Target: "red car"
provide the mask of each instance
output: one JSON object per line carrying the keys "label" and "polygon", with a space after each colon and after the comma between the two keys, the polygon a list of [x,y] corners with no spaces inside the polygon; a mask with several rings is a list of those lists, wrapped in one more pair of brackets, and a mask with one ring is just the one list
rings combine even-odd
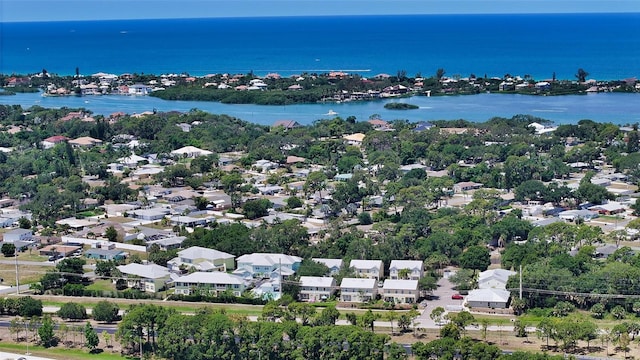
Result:
{"label": "red car", "polygon": [[455,293],[457,294],[453,294],[451,297],[452,299],[457,300],[462,300],[463,298],[463,296],[459,294]]}

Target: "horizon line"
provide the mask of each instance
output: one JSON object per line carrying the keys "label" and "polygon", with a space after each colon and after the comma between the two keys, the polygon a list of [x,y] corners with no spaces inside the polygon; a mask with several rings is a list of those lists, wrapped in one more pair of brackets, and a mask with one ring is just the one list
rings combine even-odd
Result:
{"label": "horizon line", "polygon": [[132,17],[130,18],[116,18],[86,19],[78,18],[46,20],[42,19],[24,20],[10,20],[2,19],[1,23],[31,23],[76,22],[125,21],[144,21],[167,20],[197,20],[220,19],[257,19],[300,18],[335,18],[358,17],[384,17],[407,16],[519,16],[542,15],[640,15],[640,11],[635,12],[605,11],[590,11],[555,12],[528,12],[524,13],[516,12],[480,12],[458,13],[449,12],[437,13],[407,13],[385,14],[329,14],[307,15],[267,15],[245,16],[221,16],[199,17],[165,17],[143,18]]}

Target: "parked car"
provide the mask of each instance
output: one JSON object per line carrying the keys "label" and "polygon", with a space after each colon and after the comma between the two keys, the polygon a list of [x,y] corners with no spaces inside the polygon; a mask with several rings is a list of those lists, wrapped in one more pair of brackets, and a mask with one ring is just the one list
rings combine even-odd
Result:
{"label": "parked car", "polygon": [[49,261],[55,261],[59,259],[61,259],[64,257],[60,254],[56,254],[51,256],[50,256],[48,260]]}
{"label": "parked car", "polygon": [[464,297],[460,294],[456,293],[457,294],[454,294],[450,297],[454,300],[462,300],[463,298]]}

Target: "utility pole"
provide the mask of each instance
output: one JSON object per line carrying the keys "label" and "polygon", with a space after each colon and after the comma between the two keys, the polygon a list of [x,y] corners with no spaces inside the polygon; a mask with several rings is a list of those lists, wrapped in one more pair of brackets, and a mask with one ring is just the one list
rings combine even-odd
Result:
{"label": "utility pole", "polygon": [[522,284],[522,264],[520,264],[519,271],[519,297],[521,301],[522,299],[522,295],[523,291]]}
{"label": "utility pole", "polygon": [[17,260],[18,254],[18,249],[19,248],[15,247],[14,257],[15,261],[16,283],[16,295],[19,295],[19,281],[18,262],[18,258]]}

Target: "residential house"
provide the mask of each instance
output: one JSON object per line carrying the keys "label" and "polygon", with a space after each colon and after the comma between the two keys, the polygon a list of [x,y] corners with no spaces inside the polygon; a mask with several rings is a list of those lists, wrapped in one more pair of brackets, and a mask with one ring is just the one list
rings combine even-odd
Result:
{"label": "residential house", "polygon": [[516,274],[516,272],[504,269],[491,269],[479,273],[478,281],[478,287],[481,289],[489,288],[506,289],[506,285],[509,277]]}
{"label": "residential house", "polygon": [[69,139],[67,137],[60,135],[55,135],[57,136],[52,136],[45,139],[41,142],[41,144],[44,149],[48,149],[53,148],[56,144],[64,142],[65,142]]}
{"label": "residential house", "polygon": [[124,276],[127,282],[128,287],[137,289],[141,291],[154,293],[160,291],[165,287],[165,285],[170,278],[170,271],[165,267],[154,264],[143,264],[131,263],[126,265],[117,266],[117,268]]}
{"label": "residential house", "polygon": [[240,273],[244,271],[248,274],[255,278],[264,278],[269,277],[272,273],[276,271],[286,277],[294,274],[297,270],[302,262],[302,258],[296,256],[292,256],[284,254],[266,253],[254,253],[243,255],[237,258],[237,270],[233,273]]}
{"label": "residential house", "polygon": [[85,256],[90,259],[103,260],[107,261],[112,260],[123,260],[126,258],[126,254],[124,251],[116,249],[92,248],[84,252]]}
{"label": "residential house", "polygon": [[235,256],[218,250],[194,246],[186,249],[182,250],[177,253],[178,257],[174,258],[167,262],[167,265],[170,270],[175,272],[180,270],[182,268],[193,268],[198,271],[202,272],[217,271],[225,272],[235,269],[235,264],[234,262]]}
{"label": "residential house", "polygon": [[213,154],[213,152],[195,147],[196,146],[186,146],[172,151],[171,152],[172,155],[176,155],[181,157],[190,158],[195,158],[201,156],[205,156]]}
{"label": "residential house", "polygon": [[378,280],[383,278],[384,272],[383,264],[382,260],[359,260],[355,259],[350,261],[350,267],[354,270],[357,277],[374,279]]}
{"label": "residential house", "polygon": [[413,130],[415,132],[417,132],[426,131],[434,127],[434,125],[428,122],[418,122]]}
{"label": "residential house", "polygon": [[319,258],[312,258],[312,260],[318,263],[323,264],[329,268],[329,275],[334,276],[332,275],[337,275],[340,271],[343,265],[343,260],[341,259]]}
{"label": "residential house", "polygon": [[343,137],[346,141],[348,145],[359,146],[361,145],[365,137],[365,134],[361,133],[354,133],[356,134],[352,134],[343,136]]}
{"label": "residential house", "polygon": [[406,174],[410,171],[416,169],[420,169],[425,171],[429,168],[426,166],[421,164],[413,163],[415,164],[410,164],[401,166],[399,169],[400,171],[403,175]]}
{"label": "residential house", "polygon": [[332,277],[301,276],[299,280],[300,286],[299,299],[302,301],[307,301],[312,302],[328,300],[336,290],[336,280]]}
{"label": "residential house", "polygon": [[483,187],[483,184],[479,183],[471,182],[460,182],[455,184],[454,185],[454,192],[459,193],[461,193],[467,191],[479,189]]}
{"label": "residential house", "polygon": [[13,243],[17,241],[33,241],[33,233],[31,229],[27,229],[17,228],[19,229],[14,229],[7,232],[3,234],[3,242],[8,243]]}
{"label": "residential house", "polygon": [[128,86],[128,94],[133,95],[147,95],[152,92],[152,88],[149,86],[142,84],[133,84],[135,85]]}
{"label": "residential house", "polygon": [[400,304],[412,304],[417,303],[419,296],[418,280],[396,280],[388,279],[384,281],[382,292],[383,301]]}
{"label": "residential house", "polygon": [[199,294],[216,296],[224,292],[229,291],[235,296],[241,296],[246,288],[246,283],[241,277],[223,272],[195,272],[188,275],[180,277],[174,280],[175,290],[175,294],[182,295],[190,295]]}
{"label": "residential house", "polygon": [[504,289],[488,288],[476,289],[470,291],[466,299],[467,306],[471,308],[489,308],[504,309],[508,308],[510,296],[510,292]]}
{"label": "residential house", "polygon": [[282,127],[286,130],[297,128],[302,126],[297,122],[293,120],[278,120],[277,122],[276,120],[272,126],[272,128]]}
{"label": "residential house", "polygon": [[343,278],[340,287],[340,302],[365,302],[372,301],[376,299],[378,287],[376,279],[360,278]]}
{"label": "residential house", "polygon": [[145,220],[152,221],[160,220],[170,213],[170,209],[164,208],[153,208],[151,209],[144,209],[136,210],[131,212],[134,218]]}
{"label": "residential house", "polygon": [[93,138],[91,137],[81,137],[71,140],[67,142],[74,147],[91,147],[100,145],[104,142],[102,140]]}
{"label": "residential house", "polygon": [[558,217],[566,221],[570,221],[572,222],[581,219],[585,221],[589,221],[594,218],[598,217],[598,213],[594,211],[586,210],[566,210],[558,213]]}
{"label": "residential house", "polygon": [[607,203],[590,207],[589,210],[594,211],[602,215],[613,215],[623,213],[626,211],[626,206],[618,202],[611,201]]}
{"label": "residential house", "polygon": [[[392,260],[389,267],[390,278],[395,280],[400,279],[419,280],[424,276],[423,262],[418,260]],[[401,276],[404,271],[407,271],[406,277]]]}

